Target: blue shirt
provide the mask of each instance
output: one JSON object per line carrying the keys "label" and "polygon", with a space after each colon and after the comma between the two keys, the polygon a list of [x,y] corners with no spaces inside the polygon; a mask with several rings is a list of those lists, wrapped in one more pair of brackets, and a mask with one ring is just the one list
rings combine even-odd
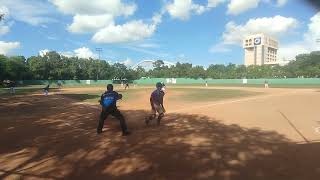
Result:
{"label": "blue shirt", "polygon": [[106,100],[110,102],[111,104],[107,106],[110,107],[116,107],[116,103],[118,99],[119,101],[120,97],[119,94],[117,92],[113,91],[107,91],[101,95],[101,98],[100,103],[103,107],[104,106],[104,102],[106,102]]}

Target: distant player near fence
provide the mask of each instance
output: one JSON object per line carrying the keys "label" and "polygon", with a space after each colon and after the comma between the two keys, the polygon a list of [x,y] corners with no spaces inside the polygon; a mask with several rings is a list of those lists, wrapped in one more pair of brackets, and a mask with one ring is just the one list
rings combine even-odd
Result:
{"label": "distant player near fence", "polygon": [[47,86],[43,88],[44,95],[47,96],[48,96],[49,92],[50,85],[48,84]]}
{"label": "distant player near fence", "polygon": [[15,94],[16,81],[15,83],[15,81],[11,81],[9,82],[10,92],[11,94]]}
{"label": "distant player near fence", "polygon": [[128,87],[129,90],[129,82],[126,82],[125,85],[125,91]]}
{"label": "distant player near fence", "polygon": [[265,88],[269,88],[269,84],[267,80],[264,81],[264,86]]}

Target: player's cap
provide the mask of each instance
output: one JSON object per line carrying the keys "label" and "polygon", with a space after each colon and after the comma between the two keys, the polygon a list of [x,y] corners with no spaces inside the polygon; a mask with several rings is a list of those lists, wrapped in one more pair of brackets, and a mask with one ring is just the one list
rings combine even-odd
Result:
{"label": "player's cap", "polygon": [[156,88],[162,88],[163,86],[161,82],[157,82],[159,83],[156,83]]}
{"label": "player's cap", "polygon": [[108,92],[109,91],[113,91],[113,85],[112,84],[108,84],[107,87]]}

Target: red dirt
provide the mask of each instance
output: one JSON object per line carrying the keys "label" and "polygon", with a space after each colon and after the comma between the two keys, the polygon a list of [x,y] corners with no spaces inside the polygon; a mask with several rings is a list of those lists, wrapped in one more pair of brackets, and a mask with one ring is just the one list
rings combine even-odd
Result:
{"label": "red dirt", "polygon": [[[255,97],[227,100],[219,102],[197,104],[191,107],[186,107],[176,102],[167,102],[168,113],[159,127],[153,124],[147,128],[143,122],[144,118],[149,112],[148,95],[141,94],[137,100],[124,101],[120,102],[120,108],[126,117],[128,126],[133,133],[127,137],[120,136],[119,122],[112,118],[107,119],[103,134],[96,135],[96,126],[99,113],[98,106],[82,104],[59,95],[51,95],[47,97],[40,95],[17,96],[4,98],[0,98],[0,179],[151,179],[247,179],[315,180],[319,179],[320,171],[319,161],[320,144],[315,142],[320,135],[313,131],[312,127],[317,125],[318,109],[320,102],[320,93],[314,90],[268,89],[269,90],[249,88],[254,91],[266,91],[267,94]],[[306,140],[298,132],[308,140],[302,144],[294,143]],[[296,129],[291,126],[288,121],[294,125]]]}

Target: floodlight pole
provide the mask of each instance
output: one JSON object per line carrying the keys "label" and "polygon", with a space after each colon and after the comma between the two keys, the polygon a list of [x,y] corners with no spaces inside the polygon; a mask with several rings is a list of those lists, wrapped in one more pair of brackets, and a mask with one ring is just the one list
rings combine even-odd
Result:
{"label": "floodlight pole", "polygon": [[99,56],[99,61],[101,57],[100,56],[103,50],[101,49],[103,48],[96,48],[95,50],[98,52]]}
{"label": "floodlight pole", "polygon": [[[99,56],[99,60],[101,60],[101,52],[103,51],[102,48],[96,48],[94,49],[98,52]],[[100,67],[99,65],[98,67],[97,80],[99,79]]]}

